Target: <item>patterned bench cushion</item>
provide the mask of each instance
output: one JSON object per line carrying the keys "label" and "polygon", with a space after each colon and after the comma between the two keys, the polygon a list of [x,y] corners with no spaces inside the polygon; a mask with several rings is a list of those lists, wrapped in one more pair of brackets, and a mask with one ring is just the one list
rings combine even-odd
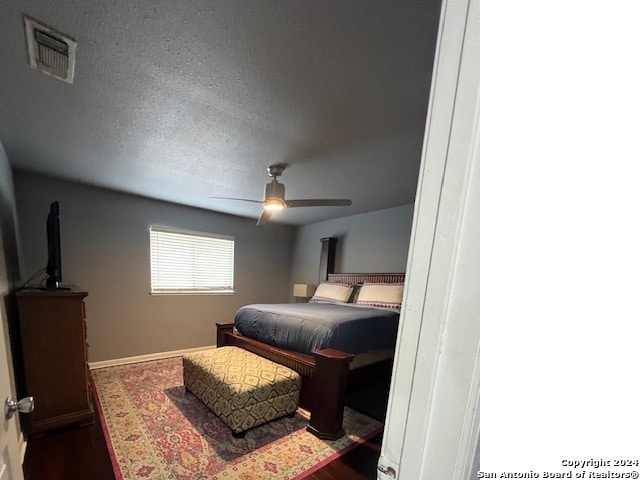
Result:
{"label": "patterned bench cushion", "polygon": [[301,384],[301,379],[298,373],[288,368],[240,348],[231,346],[226,346],[183,355],[184,387],[200,400],[237,434],[280,417],[292,414],[297,409]]}

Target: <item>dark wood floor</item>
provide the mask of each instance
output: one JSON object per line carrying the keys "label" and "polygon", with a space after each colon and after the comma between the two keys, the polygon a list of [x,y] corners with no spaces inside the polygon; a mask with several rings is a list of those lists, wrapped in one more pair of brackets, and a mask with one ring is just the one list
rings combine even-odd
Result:
{"label": "dark wood floor", "polygon": [[71,427],[50,432],[46,435],[28,440],[23,468],[25,480],[115,480],[109,455],[102,429],[96,415],[95,423],[89,426]]}
{"label": "dark wood floor", "polygon": [[[70,428],[49,433],[39,438],[29,440],[23,467],[26,480],[115,480],[108,451],[99,420],[96,415],[96,422],[90,426]],[[359,446],[307,477],[312,480],[367,480],[376,479],[376,467],[381,445],[382,434],[380,433],[369,441]]]}

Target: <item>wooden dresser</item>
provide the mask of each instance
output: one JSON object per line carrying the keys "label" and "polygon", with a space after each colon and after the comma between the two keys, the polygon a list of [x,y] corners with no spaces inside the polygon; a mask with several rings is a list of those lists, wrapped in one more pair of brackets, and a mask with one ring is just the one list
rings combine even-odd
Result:
{"label": "wooden dresser", "polygon": [[29,436],[40,434],[50,429],[75,424],[87,424],[92,422],[94,418],[89,386],[84,299],[88,293],[72,287],[72,290],[46,290],[28,289],[17,292],[18,311],[20,319],[20,331],[23,353],[26,395],[34,397],[35,408],[33,412],[24,416],[26,431]]}

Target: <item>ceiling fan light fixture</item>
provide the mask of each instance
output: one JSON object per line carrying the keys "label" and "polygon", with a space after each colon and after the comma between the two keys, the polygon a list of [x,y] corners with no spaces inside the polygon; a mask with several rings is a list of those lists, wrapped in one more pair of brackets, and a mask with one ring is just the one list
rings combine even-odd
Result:
{"label": "ceiling fan light fixture", "polygon": [[264,209],[271,212],[278,211],[279,211],[285,208],[285,204],[283,200],[278,198],[270,198],[265,201],[263,205]]}
{"label": "ceiling fan light fixture", "polygon": [[238,198],[222,197],[210,197],[213,198],[230,199],[262,204],[263,208],[256,225],[263,225],[269,221],[271,215],[286,208],[301,207],[321,207],[348,206],[352,205],[351,200],[345,199],[307,199],[285,200],[285,188],[284,184],[279,183],[277,179],[282,173],[287,164],[276,164],[268,167],[268,174],[274,179],[266,184],[264,192],[264,201]]}

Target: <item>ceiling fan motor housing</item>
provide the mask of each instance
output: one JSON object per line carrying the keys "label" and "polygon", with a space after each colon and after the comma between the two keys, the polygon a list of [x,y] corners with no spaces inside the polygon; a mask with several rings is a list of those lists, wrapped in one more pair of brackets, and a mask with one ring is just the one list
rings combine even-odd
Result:
{"label": "ceiling fan motor housing", "polygon": [[273,198],[284,200],[285,190],[285,185],[278,182],[275,178],[274,180],[266,185],[265,190],[265,200]]}

